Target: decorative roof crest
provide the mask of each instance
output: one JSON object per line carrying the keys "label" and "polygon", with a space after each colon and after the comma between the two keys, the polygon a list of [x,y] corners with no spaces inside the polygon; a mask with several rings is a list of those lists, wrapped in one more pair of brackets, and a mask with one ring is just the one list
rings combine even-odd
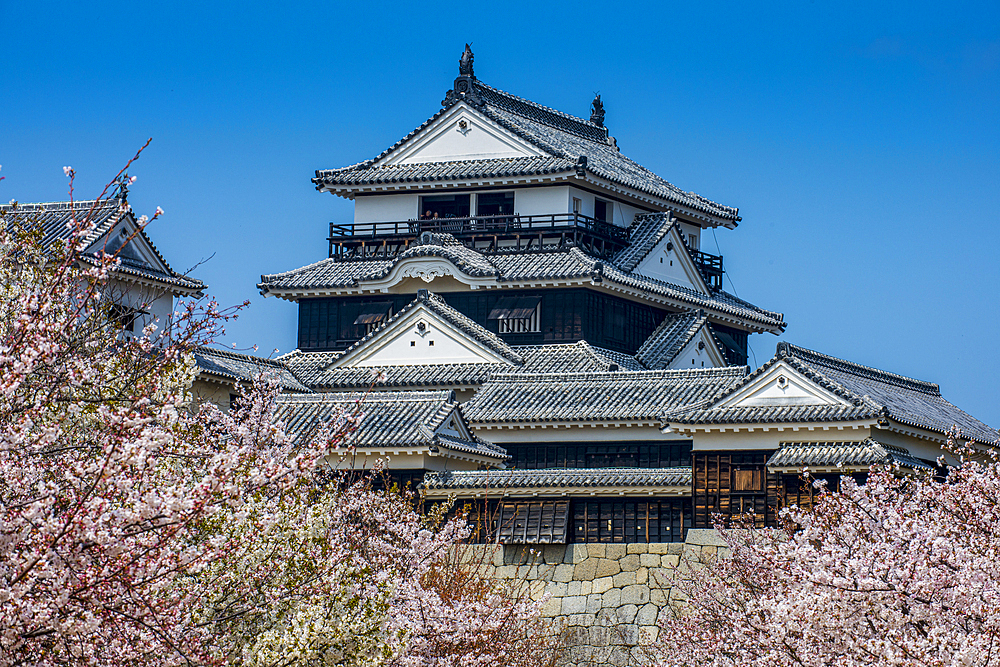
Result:
{"label": "decorative roof crest", "polygon": [[591,123],[601,127],[604,127],[605,109],[599,93],[595,93],[595,98],[592,103],[592,113],[590,119]]}
{"label": "decorative roof crest", "polygon": [[473,106],[481,106],[483,102],[473,84],[476,80],[473,67],[474,55],[468,42],[459,61],[459,76],[455,79],[453,88],[447,91],[445,98],[442,102],[442,106],[448,108],[462,99]]}

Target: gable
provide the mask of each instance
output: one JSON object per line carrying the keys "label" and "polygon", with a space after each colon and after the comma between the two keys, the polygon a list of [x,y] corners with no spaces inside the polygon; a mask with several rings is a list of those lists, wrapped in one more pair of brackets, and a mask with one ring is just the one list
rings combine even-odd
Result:
{"label": "gable", "polygon": [[784,362],[780,361],[738,391],[722,400],[713,407],[724,408],[810,405],[814,406],[835,405],[851,405],[849,402],[815,383]]}
{"label": "gable", "polygon": [[464,104],[458,104],[379,162],[377,166],[505,158],[529,157],[545,155],[540,149],[520,138]]}
{"label": "gable", "polygon": [[117,253],[123,262],[139,262],[149,267],[169,275],[171,271],[164,264],[150,245],[143,234],[136,231],[138,227],[129,215],[120,220],[109,232],[101,236],[87,248],[87,252],[95,253],[104,250],[108,253]]}
{"label": "gable", "polygon": [[706,324],[701,327],[697,333],[666,366],[667,369],[707,368],[718,367],[724,367],[728,365],[725,358],[714,339]]}
{"label": "gable", "polygon": [[339,358],[332,364],[332,368],[414,365],[502,363],[511,364],[508,360],[469,336],[446,320],[427,308],[423,304],[419,304],[408,313],[387,325],[368,340]]}
{"label": "gable", "polygon": [[465,440],[472,440],[472,435],[464,421],[459,417],[460,413],[456,410],[452,410],[450,414],[435,431],[435,432]]}
{"label": "gable", "polygon": [[637,265],[633,272],[655,279],[676,285],[690,288],[709,295],[709,290],[686,248],[675,224],[669,231]]}

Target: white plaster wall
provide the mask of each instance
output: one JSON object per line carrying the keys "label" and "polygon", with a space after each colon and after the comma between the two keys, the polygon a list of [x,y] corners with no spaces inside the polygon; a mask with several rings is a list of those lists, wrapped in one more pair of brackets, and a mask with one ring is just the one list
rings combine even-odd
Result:
{"label": "white plaster wall", "polygon": [[707,252],[701,243],[701,228],[695,225],[681,222],[680,227],[685,236],[685,240],[690,244],[690,236],[693,235],[697,240],[694,248],[702,251]]}
{"label": "white plaster wall", "polygon": [[823,424],[802,425],[797,431],[790,426],[780,431],[773,427],[766,431],[762,430],[735,432],[698,432],[693,435],[693,449],[697,451],[726,450],[777,450],[780,442],[822,442],[861,441],[868,437],[872,431],[869,427],[852,428],[848,427],[842,428],[830,427],[824,431]]}
{"label": "white plaster wall", "polygon": [[515,196],[514,207],[515,213],[522,215],[543,215],[557,213],[567,213],[572,211],[571,205],[570,190],[569,186],[555,186],[551,187],[524,188],[515,190]]}
{"label": "white plaster wall", "polygon": [[406,221],[418,218],[419,194],[402,193],[402,194],[358,196],[355,200],[354,222],[362,222]]}
{"label": "white plaster wall", "polygon": [[[350,366],[363,367],[390,365],[419,365],[449,363],[454,364],[496,362],[498,357],[492,355],[488,356],[482,351],[471,348],[465,340],[459,337],[450,330],[438,325],[433,319],[424,317],[415,317],[405,326],[400,326],[398,333],[363,358],[347,362]],[[417,327],[421,321],[425,326],[424,332],[420,332]]]}
{"label": "white plaster wall", "polygon": [[[636,268],[636,272],[646,276],[673,284],[696,289],[695,284],[690,278],[688,272],[679,256],[678,248],[672,234],[667,234]],[[673,249],[668,251],[666,247],[668,242],[673,242]]]}
{"label": "white plaster wall", "polygon": [[510,443],[567,442],[593,442],[597,443],[618,442],[626,442],[639,440],[648,441],[677,441],[690,439],[676,434],[663,434],[656,426],[631,427],[627,426],[607,427],[574,426],[567,428],[551,428],[499,429],[473,428],[476,434],[483,439],[502,445]]}
{"label": "white plaster wall", "polygon": [[618,226],[623,227],[627,227],[631,225],[636,215],[649,212],[648,211],[615,201],[613,203],[614,215],[613,222]]}
{"label": "white plaster wall", "polygon": [[542,154],[539,149],[481,117],[464,109],[457,109],[442,118],[421,136],[386,160],[387,164],[397,163],[404,164],[518,157]]}
{"label": "white plaster wall", "polygon": [[156,323],[158,333],[164,329],[172,316],[174,301],[171,294],[155,288],[116,280],[111,280],[105,291],[105,296],[115,302],[138,310],[147,311],[147,314],[137,319],[135,323],[135,334],[140,333],[143,328],[151,323]]}
{"label": "white plaster wall", "polygon": [[[709,346],[714,344],[712,341],[706,340],[706,334],[703,328],[675,358],[668,368],[673,369],[700,368],[708,368],[717,367],[724,364],[719,364],[713,363],[712,356],[709,351]],[[704,349],[699,349],[698,344],[700,342],[704,343]]]}

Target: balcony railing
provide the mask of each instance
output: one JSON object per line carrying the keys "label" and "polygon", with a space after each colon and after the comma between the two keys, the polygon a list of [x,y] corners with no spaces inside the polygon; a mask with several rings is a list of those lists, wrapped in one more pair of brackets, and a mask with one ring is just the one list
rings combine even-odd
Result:
{"label": "balcony railing", "polygon": [[424,232],[448,233],[471,247],[508,247],[511,241],[515,241],[517,247],[537,248],[544,244],[574,242],[602,256],[609,256],[628,244],[628,230],[594,218],[575,213],[557,213],[541,215],[485,215],[383,222],[330,223],[330,257],[361,257],[396,252],[413,242]]}
{"label": "balcony railing", "polygon": [[722,289],[724,270],[722,256],[709,254],[696,250],[691,250],[691,255],[706,282],[717,289]]}

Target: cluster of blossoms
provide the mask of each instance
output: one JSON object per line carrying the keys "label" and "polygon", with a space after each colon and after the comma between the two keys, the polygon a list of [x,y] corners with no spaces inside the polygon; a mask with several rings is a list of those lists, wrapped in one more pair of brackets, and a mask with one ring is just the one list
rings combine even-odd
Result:
{"label": "cluster of blossoms", "polygon": [[500,583],[451,568],[451,554],[467,532],[461,520],[430,522],[400,495],[374,489],[370,478],[351,482],[319,470],[352,423],[346,418],[294,442],[272,415],[278,387],[262,377],[229,414],[211,405],[193,406],[187,391],[195,372],[190,350],[213,339],[233,312],[221,312],[214,303],[182,303],[172,317],[133,336],[123,335],[113,316],[114,255],[81,257],[83,240],[92,228],[88,210],[79,211],[69,240],[62,248],[42,247],[40,235],[0,223],[0,665],[166,665],[189,664],[286,665],[302,664],[478,665],[539,663],[531,641],[539,603]]}
{"label": "cluster of blossoms", "polygon": [[852,667],[863,665],[892,665],[930,667],[984,667],[1000,664],[1000,468],[994,454],[952,442],[949,449],[959,461],[944,480],[927,475],[905,475],[896,470],[874,468],[863,486],[845,477],[838,492],[823,492],[812,511],[786,510],[788,530],[722,530],[733,557],[690,566],[681,586],[687,599],[678,618],[665,624],[657,650],[662,665]]}

